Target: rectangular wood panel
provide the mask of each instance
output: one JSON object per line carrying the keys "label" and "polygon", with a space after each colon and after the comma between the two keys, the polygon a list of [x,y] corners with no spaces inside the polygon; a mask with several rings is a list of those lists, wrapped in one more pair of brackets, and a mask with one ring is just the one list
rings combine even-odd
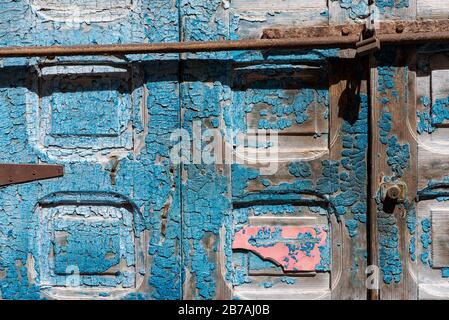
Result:
{"label": "rectangular wood panel", "polygon": [[417,17],[420,18],[445,19],[449,18],[449,6],[447,1],[437,0],[418,0],[417,5]]}
{"label": "rectangular wood panel", "polygon": [[449,266],[449,210],[445,211],[441,210],[432,210],[431,214],[432,220],[432,230],[431,234],[432,240],[432,259],[434,268],[447,267]]}

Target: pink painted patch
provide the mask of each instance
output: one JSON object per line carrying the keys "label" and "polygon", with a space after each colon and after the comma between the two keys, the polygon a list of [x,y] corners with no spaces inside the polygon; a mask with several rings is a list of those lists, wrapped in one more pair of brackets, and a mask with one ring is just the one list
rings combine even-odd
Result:
{"label": "pink painted patch", "polygon": [[235,234],[232,248],[249,250],[268,260],[272,261],[278,265],[282,266],[285,271],[314,271],[320,263],[321,257],[319,247],[326,247],[327,236],[327,232],[322,226],[316,227],[288,226],[277,227],[271,226],[253,226],[249,227],[245,227]]}

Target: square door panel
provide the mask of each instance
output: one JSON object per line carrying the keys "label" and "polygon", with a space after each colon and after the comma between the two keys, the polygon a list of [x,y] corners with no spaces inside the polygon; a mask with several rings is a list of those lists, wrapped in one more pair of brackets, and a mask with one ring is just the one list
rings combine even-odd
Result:
{"label": "square door panel", "polygon": [[325,66],[291,65],[256,65],[234,69],[233,80],[233,121],[233,128],[240,130],[236,140],[237,153],[246,154],[249,159],[263,158],[261,154],[270,153],[271,148],[277,154],[278,161],[293,161],[328,152],[329,137],[329,93]]}
{"label": "square door panel", "polygon": [[49,195],[50,200],[45,201],[36,206],[36,222],[38,226],[36,234],[32,236],[32,250],[36,263],[36,267],[40,272],[39,285],[44,289],[44,293],[55,298],[79,297],[97,292],[102,292],[106,294],[125,294],[135,292],[143,280],[144,261],[143,240],[137,225],[136,216],[140,214],[133,209],[131,204],[123,202],[115,195],[93,194],[64,193],[56,196]]}
{"label": "square door panel", "polygon": [[324,209],[289,205],[258,205],[234,210],[235,223],[232,247],[233,251],[234,283],[234,296],[240,299],[252,299],[257,298],[278,299],[329,298],[330,294],[331,252],[331,231]]}
{"label": "square door panel", "polygon": [[67,275],[71,266],[76,266],[81,275],[88,274],[109,274],[113,275],[120,270],[119,266],[121,258],[120,244],[121,240],[120,231],[120,221],[117,219],[107,219],[110,221],[90,221],[86,219],[78,217],[62,217],[53,223],[54,237],[54,253],[55,273],[59,275]]}
{"label": "square door panel", "polygon": [[40,71],[33,79],[34,87],[30,90],[27,101],[29,139],[36,149],[48,156],[58,160],[76,160],[99,161],[100,157],[112,154],[127,153],[133,151],[136,137],[143,132],[142,111],[143,88],[141,87],[137,70],[126,64],[92,64],[80,63],[45,66],[41,66]]}
{"label": "square door panel", "polygon": [[432,257],[433,267],[438,268],[449,267],[449,210],[432,210],[431,215],[431,219]]}

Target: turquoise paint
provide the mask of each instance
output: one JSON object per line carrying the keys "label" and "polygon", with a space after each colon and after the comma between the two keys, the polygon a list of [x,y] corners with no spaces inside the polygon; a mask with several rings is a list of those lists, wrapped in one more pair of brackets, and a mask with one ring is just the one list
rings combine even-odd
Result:
{"label": "turquoise paint", "polygon": [[263,215],[269,213],[274,214],[272,215],[288,214],[292,215],[296,212],[296,208],[294,206],[290,205],[265,205],[263,206],[253,206],[251,209],[254,215],[256,216]]}
{"label": "turquoise paint", "polygon": [[344,120],[342,128],[342,143],[341,162],[343,170],[339,176],[339,186],[342,193],[334,198],[333,202],[339,214],[345,214],[350,211],[353,215],[353,219],[348,219],[345,223],[351,238],[357,236],[357,229],[360,223],[366,223],[366,191],[365,187],[367,176],[366,160],[368,143],[368,97],[362,93],[360,96],[360,110],[356,119],[353,118],[353,112],[349,107],[343,116]]}
{"label": "turquoise paint", "polygon": [[433,133],[436,129],[433,124],[431,113],[431,102],[430,98],[426,96],[422,96],[420,99],[421,103],[426,111],[417,111],[417,131],[420,135],[424,132]]}
{"label": "turquoise paint", "polygon": [[393,135],[389,138],[386,152],[388,157],[387,162],[391,169],[394,174],[398,177],[403,176],[404,170],[408,168],[409,164],[410,156],[410,148],[408,143],[403,145],[399,144],[397,137]]}
{"label": "turquoise paint", "polygon": [[248,241],[252,246],[259,247],[270,247],[275,246],[278,242],[282,240],[281,234],[282,232],[281,227],[277,227],[273,230],[269,227],[264,227],[259,230],[256,236],[251,236],[249,240]]}
{"label": "turquoise paint", "polygon": [[385,145],[388,144],[388,135],[390,132],[392,128],[392,123],[391,125],[392,118],[390,113],[388,112],[384,112],[386,113],[383,113],[380,119],[378,124],[379,128],[379,132],[380,138],[381,143]]}
{"label": "turquoise paint", "polygon": [[381,13],[385,13],[392,9],[405,9],[409,7],[409,0],[376,0],[375,3]]}
{"label": "turquoise paint", "polygon": [[271,288],[273,285],[273,283],[271,282],[263,282],[261,285],[265,288]]}
{"label": "turquoise paint", "polygon": [[249,251],[248,256],[249,257],[248,266],[249,270],[259,271],[262,270],[271,270],[273,271],[282,272],[282,267],[275,265],[273,262],[269,261],[263,259],[257,255]]}
{"label": "turquoise paint", "polygon": [[[1,127],[0,144],[4,150],[1,161],[17,163],[62,163],[65,167],[65,174],[63,178],[35,182],[3,188],[0,193],[2,219],[0,223],[0,250],[0,272],[6,272],[0,280],[0,292],[3,299],[40,299],[45,288],[39,285],[44,278],[49,286],[64,285],[70,264],[76,264],[82,273],[81,283],[99,290],[98,297],[113,296],[108,290],[114,286],[130,291],[123,297],[129,299],[179,299],[181,295],[181,268],[179,251],[180,237],[180,223],[179,190],[171,186],[179,183],[179,170],[171,171],[168,162],[169,134],[179,126],[179,97],[177,93],[178,72],[176,62],[151,62],[152,57],[129,56],[120,58],[86,57],[56,59],[55,64],[64,61],[71,65],[72,75],[45,76],[41,83],[42,91],[29,83],[37,80],[33,67],[42,61],[35,59],[9,59],[2,64],[0,76],[0,101]],[[30,9],[28,1],[3,1],[0,16],[0,44],[4,46],[19,45],[55,45],[135,43],[179,40],[178,13],[175,2],[155,0],[133,7],[126,16],[112,23],[93,22],[72,26],[38,16]],[[42,109],[52,125],[41,145],[61,151],[50,155],[44,150],[36,148],[30,130],[34,124],[27,122],[26,115],[31,115],[26,97],[30,95],[41,95],[43,106],[50,105],[54,107],[52,114]],[[115,185],[111,184],[111,163],[101,165],[88,153],[93,147],[107,159],[107,150],[121,149]],[[124,71],[97,74],[93,77],[72,74],[84,65],[104,65],[117,69],[124,67]],[[44,210],[53,210],[55,220],[48,224],[44,231],[37,212],[38,200]],[[132,137],[125,127],[129,125],[146,143],[136,154],[132,150]],[[148,253],[140,251],[136,257],[132,245],[143,240],[143,231],[149,234]],[[54,269],[47,271],[42,249],[54,247]],[[133,292],[135,275],[148,277],[144,292]],[[107,278],[102,274],[121,259],[126,266]],[[149,108],[126,114],[128,110],[138,106],[129,103],[133,99]],[[165,236],[161,235],[161,216],[165,206],[167,210]],[[145,85],[148,90],[147,101],[142,101],[141,91]],[[80,211],[65,212],[76,202]],[[119,212],[128,218],[105,217]],[[141,263],[145,254],[152,264]],[[141,114],[148,114],[148,123],[144,123]],[[90,210],[92,221],[83,218]],[[70,193],[79,194],[75,202]],[[117,197],[124,197],[118,202],[111,201]],[[61,241],[54,241],[55,232]],[[59,198],[48,196],[57,193]],[[82,7],[86,1],[78,1]],[[34,267],[26,266],[34,261]]]}
{"label": "turquoise paint", "polygon": [[357,235],[357,233],[358,221],[353,219],[348,219],[350,220],[346,220],[345,224],[348,229],[349,235],[351,237],[353,237]]}
{"label": "turquoise paint", "polygon": [[[312,50],[288,55],[268,54],[266,58],[259,53],[224,53],[197,55],[199,59],[213,57],[218,59],[204,65],[183,63],[185,83],[179,88],[178,55],[136,57],[131,55],[119,63],[130,64],[143,75],[137,80],[147,86],[148,124],[143,124],[140,113],[132,114],[136,132],[142,134],[146,129],[145,146],[137,155],[130,153],[120,159],[116,186],[110,184],[111,164],[102,166],[85,161],[71,160],[66,161],[66,176],[61,180],[45,181],[7,188],[1,192],[2,212],[6,218],[0,222],[1,243],[6,249],[0,252],[0,270],[7,274],[0,282],[2,298],[40,298],[38,283],[42,270],[37,270],[37,281],[28,284],[26,263],[30,238],[28,231],[36,226],[33,215],[36,193],[41,198],[58,191],[101,190],[102,194],[93,194],[93,199],[101,204],[107,202],[111,194],[125,195],[126,199],[119,206],[130,206],[135,217],[141,216],[135,224],[135,232],[149,232],[148,252],[152,265],[138,267],[132,260],[129,248],[122,249],[115,238],[123,227],[115,222],[88,226],[81,223],[62,223],[57,226],[59,232],[68,232],[68,244],[57,244],[57,268],[60,272],[84,250],[91,256],[82,259],[80,265],[85,272],[104,271],[117,260],[119,251],[123,250],[126,263],[136,267],[136,273],[148,276],[148,291],[126,294],[128,299],[176,299],[181,297],[186,271],[190,272],[194,298],[214,298],[217,267],[213,252],[218,248],[218,235],[222,226],[226,226],[225,255],[228,281],[232,267],[233,254],[231,249],[232,233],[230,229],[231,196],[226,188],[228,182],[225,176],[213,166],[183,166],[187,179],[181,183],[184,193],[180,194],[181,182],[180,168],[170,168],[168,159],[170,148],[168,141],[169,133],[180,126],[178,91],[181,95],[184,114],[183,128],[191,132],[191,120],[209,121],[217,129],[221,115],[229,128],[247,130],[241,119],[251,110],[241,110],[228,101],[239,99],[239,94],[231,91],[227,78],[230,73],[229,61],[218,58],[255,61],[260,59],[278,63],[282,60],[301,61],[320,61],[338,55],[338,50]],[[156,1],[146,2],[117,23],[107,24],[90,23],[85,30],[68,30],[62,23],[45,20],[36,22],[35,33],[30,33],[28,24],[23,29],[17,24],[26,23],[29,11],[24,1],[9,1],[2,5],[0,24],[8,31],[0,36],[1,45],[26,44],[50,45],[60,44],[179,41],[178,15],[185,18],[183,32],[185,40],[214,40],[231,37],[224,22],[215,15],[222,1],[179,1],[179,8],[176,1]],[[317,194],[318,200],[309,209],[323,215],[328,208],[323,199],[330,195],[329,206],[338,208],[338,214],[352,216],[360,223],[365,223],[366,140],[366,97],[362,97],[363,105],[357,121],[345,121],[343,132],[344,149],[341,161],[324,161],[318,178],[302,169],[290,171],[295,182],[277,185],[246,169],[232,168],[232,195],[234,199],[245,198],[249,182],[259,180],[269,193],[256,196],[254,200],[301,200],[294,191]],[[132,90],[122,81],[93,84],[95,90],[86,96],[71,94],[65,96],[59,93],[50,101],[54,103],[65,102],[80,109],[60,109],[60,113],[52,115],[52,121],[61,125],[53,127],[55,136],[72,135],[75,131],[85,133],[79,140],[86,144],[92,143],[87,135],[114,136],[122,127],[108,111],[123,107],[114,98],[117,91],[123,91],[126,99]],[[22,118],[25,113],[26,79],[29,69],[7,69],[0,74],[0,82],[15,83],[15,88],[0,88],[1,129],[8,133],[0,138],[0,144],[7,151],[1,160],[28,162],[56,162],[35,151],[27,143],[26,123]],[[260,115],[274,117],[267,120],[270,127],[282,129],[308,122],[311,101],[320,101],[327,107],[320,111],[328,116],[328,89],[306,89],[293,98],[280,90],[270,90],[292,108],[276,108]],[[254,214],[293,214],[292,204],[256,208]],[[322,258],[320,271],[329,271],[331,258],[330,244],[320,249]],[[89,110],[80,102],[82,97],[88,103],[105,104],[106,109]],[[105,287],[104,280],[92,276],[85,279],[92,286]],[[97,243],[93,243],[90,236],[96,229],[106,231]],[[4,65],[24,64],[29,61],[10,59]],[[240,209],[235,209],[236,218],[243,223],[245,214],[236,214]],[[232,111],[223,115],[218,102]],[[212,251],[208,251],[205,244],[209,239],[213,245]],[[17,193],[23,197],[22,204],[16,201]],[[15,211],[20,212],[20,219],[9,213]],[[181,266],[180,249],[186,258]],[[115,280],[127,285],[124,276]],[[31,253],[35,260],[38,254],[33,249]],[[105,298],[109,293],[103,291],[99,295]],[[89,114],[81,118],[79,110]],[[80,121],[70,122],[71,117]],[[163,58],[155,63],[154,58]],[[106,120],[99,124],[100,117]],[[110,282],[107,286],[118,285]]]}
{"label": "turquoise paint", "polygon": [[292,285],[296,284],[296,280],[294,278],[290,277],[281,277],[281,282],[291,285]]}
{"label": "turquoise paint", "polygon": [[[378,92],[382,94],[386,94],[389,91],[391,91],[393,97],[397,95],[397,90],[393,89],[395,88],[394,78],[395,72],[397,68],[393,66],[385,65],[381,65],[383,66],[378,66]],[[388,100],[384,100],[382,101],[387,103],[390,101]],[[385,97],[382,97],[383,100]]]}
{"label": "turquoise paint", "polygon": [[406,219],[407,227],[410,235],[409,246],[408,253],[409,251],[411,261],[415,261],[416,259],[416,211],[413,204],[406,202],[406,211],[407,209]]}
{"label": "turquoise paint", "polygon": [[443,278],[449,278],[449,268],[447,267],[445,267],[441,269],[441,274]]}
{"label": "turquoise paint", "polygon": [[[34,234],[44,242],[52,240],[37,229],[42,225],[35,221],[33,208],[39,198],[57,191],[69,189],[73,193],[78,194],[85,190],[104,190],[103,193],[92,193],[85,200],[78,195],[77,200],[80,204],[94,200],[100,205],[108,206],[110,202],[109,194],[133,195],[132,199],[117,205],[121,206],[131,202],[134,212],[138,212],[140,207],[145,208],[143,224],[134,219],[137,235],[144,229],[157,229],[158,221],[157,217],[168,198],[175,194],[169,189],[172,183],[168,168],[150,164],[152,157],[168,155],[163,148],[155,147],[156,135],[159,145],[168,141],[168,128],[176,128],[177,124],[173,120],[170,108],[175,111],[176,103],[168,106],[165,102],[163,109],[167,114],[152,118],[166,126],[147,135],[148,149],[142,151],[138,159],[132,155],[120,160],[116,186],[111,185],[109,172],[94,164],[72,160],[64,162],[66,172],[64,178],[9,187],[2,191],[2,203],[16,203],[16,195],[22,193],[29,194],[20,204],[24,213],[28,212],[33,215],[23,217],[23,226],[30,225],[21,233],[16,235],[18,243],[25,249],[15,249],[23,254],[22,258],[2,256],[3,268],[13,270],[8,266],[9,260],[14,265],[20,261],[25,265],[28,250],[27,242],[28,236]],[[55,232],[63,232],[68,234],[66,245],[56,244],[55,271],[59,274],[63,274],[67,265],[76,263],[83,273],[89,273],[93,275],[83,277],[82,282],[90,286],[109,287],[119,284],[126,288],[131,284],[122,281],[128,277],[126,273],[117,277],[117,283],[104,280],[100,274],[117,262],[118,251],[127,252],[119,249],[117,238],[120,229],[117,222],[111,222],[88,224],[61,220],[52,227]],[[170,245],[171,239],[176,242],[176,218],[176,207],[174,204],[168,214],[167,237],[165,243],[152,243],[150,251],[155,257],[154,266],[141,266],[133,272],[152,273],[151,284],[155,291],[162,290],[165,297],[175,298],[179,297],[179,283],[173,275],[179,272],[180,264],[175,255],[170,266],[163,265],[165,282],[160,284],[156,279],[159,252]],[[10,272],[11,278],[2,279],[2,297],[7,298],[39,298],[39,287],[32,284],[24,284],[28,289],[24,291],[12,288],[11,283],[18,283]],[[46,197],[45,203],[55,203],[61,208],[67,207],[66,202],[70,201],[70,195],[66,193],[57,198],[53,197],[51,201]],[[12,162],[18,154],[23,161],[28,156],[22,157],[24,151],[31,155],[34,151],[30,147],[13,149],[9,147]],[[154,99],[155,95],[160,95],[161,99],[170,97],[170,93],[162,93],[158,88],[160,84],[151,83],[152,93],[149,99]],[[2,99],[2,109],[9,108],[16,102],[24,108],[18,96],[16,101]],[[129,267],[137,268],[133,253],[128,250],[128,256],[133,258],[127,262]],[[66,121],[59,122],[54,119],[61,127],[60,133],[64,133],[70,124]],[[156,173],[159,179],[148,183],[144,180]],[[50,280],[59,284],[65,277],[55,276]],[[35,260],[40,257],[32,246],[30,252]],[[13,118],[18,119],[12,112],[11,117],[5,115],[5,125]],[[40,268],[43,266],[38,264],[36,283],[42,275]],[[157,110],[158,102],[154,101],[154,112],[161,114],[161,109]],[[10,137],[5,134],[2,143],[7,145]],[[23,125],[17,122],[17,131],[25,130]],[[36,158],[51,162],[39,153]],[[5,206],[5,216],[9,215],[10,206]],[[12,235],[21,229],[13,226],[14,231],[8,232]],[[3,228],[11,228],[5,218]],[[104,230],[101,237],[95,236],[99,230]],[[133,188],[132,179],[140,188]],[[150,206],[155,216],[149,216]],[[35,290],[31,296],[25,291]],[[171,83],[164,83],[165,89]],[[97,238],[96,242],[91,242],[93,237]],[[148,126],[154,126],[151,120]],[[86,124],[90,131],[94,129]],[[83,179],[88,175],[90,180]],[[22,237],[26,242],[19,241]],[[176,95],[172,101],[176,102]],[[24,144],[27,139],[22,139]]]}
{"label": "turquoise paint", "polygon": [[[233,104],[225,110],[225,121],[227,126],[243,133],[247,132],[248,126],[245,119],[249,113],[258,113],[259,119],[256,124],[251,125],[251,129],[277,130],[282,131],[293,127],[298,126],[311,120],[308,113],[309,109],[314,108],[317,104],[322,106],[322,113],[328,113],[328,91],[320,88],[309,88],[307,83],[299,77],[291,74],[293,71],[302,72],[301,68],[294,65],[282,64],[274,66],[271,64],[260,64],[235,71],[236,75],[234,81]],[[250,76],[256,72],[262,76],[260,80],[254,80]],[[276,89],[280,87],[292,88],[287,90]]]}
{"label": "turquoise paint", "polygon": [[[408,143],[400,144],[396,135],[391,133],[392,129],[392,116],[390,112],[391,104],[398,101],[400,91],[398,86],[407,83],[408,75],[407,69],[403,79],[398,79],[397,73],[398,69],[395,62],[396,56],[394,49],[385,51],[379,56],[378,77],[378,84],[377,89],[380,103],[382,108],[378,122],[379,134],[379,140],[381,144],[386,145],[386,153],[387,157],[386,162],[391,172],[391,176],[384,177],[384,183],[393,182],[404,176],[404,171],[409,168],[410,152],[410,147]],[[395,216],[389,212],[385,212],[379,193],[375,197],[377,208],[377,213],[378,217],[377,221],[379,234],[379,254],[380,268],[383,274],[383,280],[385,284],[400,283],[403,270],[402,259],[399,250],[399,232]],[[411,260],[416,259],[415,252],[414,228],[415,210],[413,204],[405,203],[404,206],[407,217],[407,225],[411,236],[408,250]]]}
{"label": "turquoise paint", "polygon": [[[394,52],[389,51],[380,56],[386,66],[382,64],[377,68],[378,72],[378,91],[383,108],[378,122],[380,141],[382,144],[386,145],[387,163],[395,177],[393,178],[398,178],[403,176],[405,170],[409,167],[410,153],[410,147],[409,143],[399,144],[397,135],[391,134],[392,126],[392,117],[390,113],[389,106],[391,102],[391,98],[397,100],[399,93],[395,83],[395,78],[397,67],[389,66],[388,63],[394,60]],[[405,76],[407,79],[407,72]]]}
{"label": "turquoise paint", "polygon": [[420,134],[426,132],[430,134],[437,130],[439,125],[446,123],[449,118],[449,98],[442,98],[436,99],[433,104],[428,96],[421,97],[421,102],[424,108],[424,111],[417,111],[417,132]]}
{"label": "turquoise paint", "polygon": [[421,220],[421,228],[422,230],[420,238],[422,248],[421,252],[420,259],[422,263],[431,267],[432,267],[432,261],[430,257],[430,244],[432,243],[431,238],[431,223],[429,218],[426,217]]}
{"label": "turquoise paint", "polygon": [[364,19],[368,17],[369,15],[369,10],[368,1],[366,0],[331,0],[334,1],[339,1],[340,3],[340,7],[344,9],[348,12],[349,17],[354,20],[359,19]]}
{"label": "turquoise paint", "polygon": [[433,105],[432,106],[432,123],[434,126],[442,124],[446,122],[446,120],[449,120],[449,97],[442,99],[436,99]]}
{"label": "turquoise paint", "polygon": [[417,192],[417,200],[420,201],[432,199],[435,199],[440,202],[448,200],[449,192],[446,190],[449,185],[449,177],[442,177],[442,180],[429,180],[427,187]]}
{"label": "turquoise paint", "polygon": [[[329,233],[328,233],[325,245],[323,246],[319,246],[320,254],[320,263],[316,268],[317,271],[327,271],[331,270],[331,262],[332,258],[331,253],[331,241]],[[327,227],[326,226],[326,231],[329,231]]]}
{"label": "turquoise paint", "polygon": [[308,178],[312,175],[310,166],[308,163],[301,161],[303,162],[294,162],[289,165],[289,173],[298,178],[300,177],[303,178]]}
{"label": "turquoise paint", "polygon": [[[187,294],[194,299],[212,299],[216,296],[217,276],[219,271],[217,267],[217,251],[222,247],[226,258],[224,262],[226,269],[225,279],[238,283],[246,283],[246,272],[243,268],[235,274],[232,265],[233,261],[232,244],[233,231],[231,221],[236,218],[244,220],[247,216],[242,212],[235,217],[231,216],[231,208],[230,195],[227,189],[229,178],[213,164],[190,164],[186,163],[181,166],[185,177],[182,183],[182,242],[183,267],[182,282],[189,278]],[[186,130],[192,137],[194,122],[199,121],[204,131],[210,122],[213,128],[213,119],[222,117],[222,102],[231,99],[228,83],[229,67],[225,61],[214,60],[210,61],[191,60],[183,62],[183,75],[184,81],[180,87],[181,105],[183,116],[182,128]],[[194,28],[186,33],[186,37],[201,37],[200,29],[196,29],[199,25],[204,27],[203,14],[213,14],[214,3],[208,2],[206,11],[202,12],[199,7],[190,8],[188,2],[183,2],[182,13],[188,15],[185,28]],[[233,192],[240,192],[238,188],[246,188],[244,177],[236,177],[233,174],[232,179],[241,179],[242,186],[233,188]],[[225,123],[233,123],[234,119],[223,116]],[[220,233],[223,227],[225,233],[223,242],[221,242]],[[202,39],[214,34],[205,32]],[[257,172],[248,174],[248,179]],[[199,147],[204,147],[204,140]]]}
{"label": "turquoise paint", "polygon": [[376,199],[378,214],[378,229],[380,237],[379,238],[379,254],[380,268],[383,274],[383,280],[386,284],[397,283],[401,282],[401,276],[403,269],[400,254],[398,249],[399,241],[398,229],[396,225],[396,219],[389,213],[384,212],[382,209],[382,203],[378,195]]}
{"label": "turquoise paint", "polygon": [[[256,203],[264,201],[296,201],[301,199],[301,193],[308,194],[313,194],[322,199],[326,195],[330,195],[329,204],[335,209],[334,213],[339,215],[352,214],[355,219],[348,219],[347,226],[351,237],[356,238],[358,234],[357,230],[360,224],[366,222],[366,196],[365,192],[366,174],[366,159],[368,115],[367,108],[367,95],[361,95],[361,108],[356,119],[353,119],[353,113],[348,109],[347,118],[342,128],[343,134],[342,138],[343,148],[341,161],[322,160],[321,175],[316,178],[316,183],[311,179],[313,175],[310,166],[304,162],[293,162],[288,165],[289,172],[296,180],[290,183],[271,184],[259,193],[250,193],[246,190],[249,185],[259,180],[263,181],[256,170],[239,165],[233,166],[233,199],[242,203]],[[316,271],[325,271],[330,269],[331,254],[330,244],[320,248],[321,256],[321,262]],[[242,224],[247,223],[247,217],[252,211],[255,216],[260,209],[252,209],[243,208],[234,210],[234,214]],[[276,238],[280,234],[271,232],[259,234],[261,237]],[[276,214],[277,210],[271,205],[267,205],[268,209],[264,211]],[[307,252],[308,246],[301,249]],[[285,215],[290,211],[282,210]],[[241,230],[241,227],[236,227],[236,230]]]}
{"label": "turquoise paint", "polygon": [[413,235],[410,239],[409,248],[409,252],[411,261],[415,261],[416,259],[416,237],[414,236]]}
{"label": "turquoise paint", "polygon": [[238,267],[237,266],[234,270],[234,274],[233,285],[237,286],[240,285],[247,283],[251,283],[251,281],[248,276],[246,268]]}

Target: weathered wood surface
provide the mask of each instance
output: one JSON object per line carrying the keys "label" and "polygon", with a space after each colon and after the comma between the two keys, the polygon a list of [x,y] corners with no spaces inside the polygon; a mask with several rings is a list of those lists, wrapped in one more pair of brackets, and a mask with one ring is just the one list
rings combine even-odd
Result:
{"label": "weathered wood surface", "polygon": [[449,191],[446,183],[449,166],[448,156],[449,152],[447,120],[445,116],[446,103],[449,92],[448,88],[449,58],[447,47],[433,49],[424,49],[416,51],[416,60],[414,66],[416,96],[411,96],[416,102],[417,114],[411,113],[408,118],[416,119],[416,127],[413,131],[418,145],[418,174],[417,180],[419,191],[419,201],[417,205],[416,238],[416,262],[418,266],[417,278],[420,299],[449,299],[449,291],[445,271],[449,262],[447,258],[448,251],[446,235],[447,223],[447,199],[443,195]]}
{"label": "weathered wood surface", "polygon": [[[413,264],[409,257],[409,245],[411,236],[407,227],[407,217],[414,214],[414,198],[416,193],[417,163],[417,146],[411,131],[404,125],[404,121],[407,117],[407,104],[413,114],[413,99],[409,104],[408,97],[408,86],[410,82],[408,75],[407,65],[409,57],[405,51],[398,48],[381,54],[378,61],[373,61],[371,79],[372,106],[371,111],[371,158],[372,162],[371,179],[371,205],[372,215],[376,215],[371,223],[375,223],[371,237],[372,250],[377,251],[374,255],[377,261],[372,261],[380,267],[381,273],[380,299],[415,299],[417,295]],[[380,194],[380,184],[392,181],[404,181],[407,186],[407,197],[405,203],[400,204],[386,205]]]}
{"label": "weathered wood surface", "polygon": [[[3,162],[63,163],[67,169],[63,178],[0,189],[0,297],[7,299],[72,298],[107,299],[368,299],[365,270],[370,263],[380,267],[379,299],[449,299],[448,205],[449,189],[449,46],[428,46],[384,49],[367,59],[341,59],[338,50],[277,51],[166,55],[143,57],[104,57],[1,61],[0,84],[0,143]],[[369,15],[367,1],[254,0],[114,1],[3,1],[0,12],[1,46],[26,45],[195,41],[323,35],[359,34]],[[382,32],[391,33],[446,30],[448,26],[449,6],[445,1],[429,0],[377,1],[376,18]],[[195,139],[195,134],[217,133],[195,140],[187,149],[201,158],[170,163],[173,144],[169,137],[180,129]],[[406,200],[393,206],[384,204],[380,190],[384,182],[406,184]],[[220,141],[218,162],[204,163],[203,153],[212,138]],[[277,132],[277,146],[258,139],[269,129]],[[425,19],[443,19],[436,30]],[[276,160],[263,157],[276,149]],[[398,32],[398,22],[411,22]],[[65,9],[69,4],[74,14]],[[351,24],[345,32],[343,24]]]}
{"label": "weathered wood surface", "polygon": [[447,2],[438,0],[417,0],[417,18],[447,19],[449,18],[449,8]]}

